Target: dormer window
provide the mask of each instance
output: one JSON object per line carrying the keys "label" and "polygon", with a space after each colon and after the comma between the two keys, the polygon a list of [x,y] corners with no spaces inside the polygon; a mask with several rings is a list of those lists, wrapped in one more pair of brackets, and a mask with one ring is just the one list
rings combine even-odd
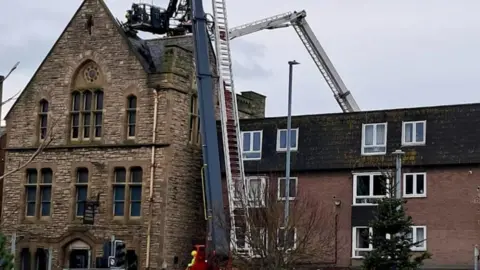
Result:
{"label": "dormer window", "polygon": [[257,131],[243,131],[242,134],[242,155],[244,160],[259,160],[261,159],[262,151],[262,133],[264,133],[261,130]]}
{"label": "dormer window", "polygon": [[[278,129],[277,132],[277,152],[283,152],[287,151],[287,129]],[[291,129],[290,138],[290,150],[293,151],[297,151],[298,149],[298,139],[299,129],[297,128],[293,128],[295,129]]]}
{"label": "dormer window", "polygon": [[362,155],[382,155],[386,154],[387,146],[386,148],[387,134],[387,123],[374,123],[370,124],[362,124],[362,144],[361,151]]}
{"label": "dormer window", "polygon": [[425,145],[426,141],[426,121],[412,121],[408,122],[403,122],[402,125],[402,146],[406,146]]}

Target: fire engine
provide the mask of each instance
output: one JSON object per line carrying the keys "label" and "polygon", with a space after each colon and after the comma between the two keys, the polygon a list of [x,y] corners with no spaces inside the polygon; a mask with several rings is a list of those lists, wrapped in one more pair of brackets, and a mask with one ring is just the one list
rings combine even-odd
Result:
{"label": "fire engine", "polygon": [[[193,61],[196,70],[199,112],[203,150],[203,160],[202,179],[204,179],[204,194],[208,225],[207,230],[207,238],[204,245],[197,245],[192,253],[193,259],[189,267],[192,270],[218,270],[226,262],[226,269],[231,268],[231,251],[251,256],[251,250],[245,240],[245,231],[249,231],[248,224],[242,221],[248,213],[240,208],[234,201],[234,197],[239,194],[246,194],[245,176],[240,142],[241,134],[232,67],[230,40],[263,30],[268,30],[292,26],[295,30],[334,95],[343,112],[353,112],[361,110],[343,82],[306,20],[306,11],[284,13],[229,29],[227,17],[226,0],[212,0],[213,16],[209,19],[204,11],[202,0],[170,0],[167,9],[145,3],[133,4],[131,9],[127,11],[127,21],[123,25],[125,30],[134,34],[139,30],[154,34],[174,36],[179,35],[193,35],[195,57]],[[229,232],[218,224],[225,224],[226,216],[213,213],[224,213],[220,159],[213,96],[214,80],[219,80],[218,96],[220,105],[220,117],[225,165],[230,228]],[[208,43],[213,41],[215,45],[218,78],[214,78],[210,68]],[[245,200],[245,196],[241,196],[240,200]]]}

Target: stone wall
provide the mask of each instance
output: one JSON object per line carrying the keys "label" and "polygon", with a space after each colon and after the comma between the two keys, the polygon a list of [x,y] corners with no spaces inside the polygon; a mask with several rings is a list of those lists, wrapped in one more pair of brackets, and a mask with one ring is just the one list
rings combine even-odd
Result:
{"label": "stone wall", "polygon": [[[54,269],[61,269],[66,255],[64,250],[73,240],[80,240],[89,245],[92,251],[92,260],[103,255],[103,244],[113,235],[126,242],[127,248],[135,250],[139,258],[139,269],[145,269],[146,262],[148,226],[151,224],[150,269],[159,269],[162,264],[172,265],[175,256],[184,266],[190,259],[192,243],[205,240],[205,227],[200,173],[202,162],[200,145],[189,143],[190,97],[197,90],[192,88],[193,73],[192,52],[183,46],[166,46],[163,50],[161,73],[148,74],[127,39],[121,34],[112,17],[102,0],[85,0],[80,8],[6,118],[8,136],[7,140],[6,171],[13,170],[26,163],[41,143],[39,136],[39,102],[43,99],[49,102],[49,123],[56,123],[52,130],[53,138],[49,149],[37,156],[34,162],[5,178],[2,231],[9,235],[16,231],[19,240],[17,252],[27,247],[33,252],[38,247],[53,248]],[[97,140],[82,142],[72,140],[70,134],[71,91],[85,88],[101,88],[104,92],[102,137]],[[142,197],[142,214],[141,218],[121,219],[113,216],[112,203],[113,190],[112,185],[115,166],[140,166],[143,170]],[[30,168],[51,168],[53,172],[51,217],[25,218],[25,196],[26,170]],[[94,226],[82,224],[81,220],[74,217],[75,173],[77,167],[89,168],[89,195],[92,199],[100,193],[100,204]],[[126,132],[126,97],[132,94],[137,95],[137,131],[134,139],[128,138]],[[84,80],[82,70],[86,63],[96,65],[99,69],[99,79],[91,83]],[[157,127],[153,131],[155,96],[158,100]],[[215,58],[210,47],[212,70],[215,74]],[[90,33],[87,24],[90,16],[94,23]],[[153,146],[155,155],[152,168],[151,159]],[[149,186],[153,186],[151,199]],[[150,172],[153,167],[153,180]],[[156,138],[153,142],[153,132]]]}
{"label": "stone wall", "polygon": [[[61,252],[63,239],[68,239],[72,233],[77,232],[81,233],[79,239],[88,243],[90,239],[96,245],[92,247],[101,255],[101,247],[104,241],[108,241],[113,234],[119,239],[126,240],[128,248],[137,250],[137,254],[145,261],[146,236],[149,211],[147,198],[150,191],[149,184],[149,169],[151,149],[147,147],[123,149],[84,148],[71,151],[67,149],[49,150],[38,156],[34,162],[30,164],[24,169],[9,176],[4,188],[5,202],[3,209],[3,219],[2,230],[8,235],[15,232],[26,240],[47,244],[54,244],[54,248],[57,252]],[[117,166],[140,166],[143,170],[143,184],[142,217],[126,221],[112,216],[112,194],[113,168]],[[25,218],[25,203],[25,194],[24,189],[26,168],[52,168],[54,177],[53,182],[51,216],[42,218]],[[76,167],[85,167],[89,169],[90,176],[89,183],[89,197],[93,198],[100,193],[100,204],[94,226],[82,225],[82,220],[74,217],[74,203],[75,191],[74,187],[75,171]],[[164,211],[153,211],[153,217],[154,221],[153,226],[152,249],[158,251],[162,238],[162,229],[163,223],[159,222]],[[31,152],[8,152],[6,171],[15,170],[18,165],[26,162],[31,157]],[[154,190],[154,198],[161,198],[166,180],[165,176],[166,168],[158,165],[155,169]],[[156,149],[156,163],[165,165],[167,158],[167,148]],[[154,209],[161,209],[161,199],[157,199],[152,205]],[[56,263],[60,264],[60,258],[54,258]]]}
{"label": "stone wall", "polygon": [[[181,69],[191,72],[192,65],[183,62],[189,54],[180,48],[173,48],[179,61],[167,71],[160,77],[169,80],[157,89],[158,101],[155,160],[153,186],[153,199],[149,199],[150,187],[150,163],[152,143],[154,104],[154,89],[148,87],[148,76],[124,37],[120,35],[102,1],[86,0],[37,72],[32,80],[7,117],[8,145],[6,168],[11,171],[26,162],[39,144],[38,131],[39,100],[46,99],[50,104],[49,120],[56,119],[56,125],[53,131],[55,137],[51,144],[52,148],[43,153],[24,169],[31,167],[39,168],[48,167],[54,171],[52,217],[30,220],[24,219],[25,205],[25,169],[6,177],[4,196],[7,203],[3,206],[4,220],[1,228],[8,235],[16,231],[20,240],[18,250],[25,246],[32,250],[40,246],[54,248],[54,269],[60,269],[64,255],[61,250],[72,240],[79,239],[91,246],[94,255],[102,255],[102,244],[113,235],[127,242],[127,248],[136,250],[141,268],[146,266],[147,230],[151,216],[152,233],[150,267],[157,270],[164,261],[171,264],[174,256],[179,256],[184,263],[191,248],[192,238],[206,228],[195,217],[202,214],[199,210],[201,199],[200,172],[200,147],[189,145],[187,140],[189,117],[190,76],[182,77]],[[86,60],[98,64],[103,82],[99,86],[104,90],[103,128],[104,132],[101,140],[85,143],[73,143],[69,134],[71,92],[77,84],[78,70]],[[142,217],[132,221],[120,221],[112,216],[112,192],[113,166],[138,165],[143,168],[143,197]],[[89,192],[92,197],[100,192],[100,206],[94,226],[82,225],[80,221],[73,218],[73,208],[75,169],[78,165],[89,168],[91,179]],[[125,119],[126,96],[136,94],[138,99],[137,124],[137,137],[133,140],[126,138]],[[85,28],[88,16],[93,15],[94,24],[91,35]],[[162,252],[168,250],[168,255]]]}

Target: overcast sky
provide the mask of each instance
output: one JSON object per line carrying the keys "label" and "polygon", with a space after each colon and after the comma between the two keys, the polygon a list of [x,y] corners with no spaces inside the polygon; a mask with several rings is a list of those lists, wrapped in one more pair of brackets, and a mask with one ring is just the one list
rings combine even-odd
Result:
{"label": "overcast sky", "polygon": [[[480,0],[406,0],[402,1],[368,0],[328,0],[324,1],[314,0],[228,0],[229,27],[246,23],[288,11],[306,9],[307,20],[341,76],[362,110],[478,102],[480,98],[480,15]],[[291,27],[277,30],[260,32],[232,40],[236,91],[254,90],[267,96],[267,116],[286,115],[288,79],[288,60],[297,60],[302,64],[294,68],[293,114],[309,114],[339,112],[340,108],[309,55]],[[2,1],[0,48],[0,74],[5,74],[18,60],[21,64],[5,83],[3,100],[23,89],[80,4],[80,0],[24,0],[20,1]],[[105,0],[115,16],[123,20],[125,11],[131,7],[132,0]],[[155,4],[165,7],[167,0],[153,0]],[[203,2],[206,10],[210,12],[212,4],[208,0]],[[10,104],[3,109],[2,117],[10,109]]]}

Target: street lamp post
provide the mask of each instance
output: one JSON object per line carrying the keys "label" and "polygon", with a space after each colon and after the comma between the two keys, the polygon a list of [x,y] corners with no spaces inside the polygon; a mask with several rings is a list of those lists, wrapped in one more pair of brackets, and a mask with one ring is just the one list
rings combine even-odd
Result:
{"label": "street lamp post", "polygon": [[396,166],[395,186],[395,197],[399,199],[402,198],[401,180],[402,176],[402,156],[406,153],[399,149],[397,149],[391,154],[395,156]]}
{"label": "street lamp post", "polygon": [[9,71],[7,74],[8,75],[2,76],[0,76],[0,83],[6,80],[10,75],[18,66],[20,63],[21,62],[17,62]]}
{"label": "street lamp post", "polygon": [[288,106],[287,123],[286,146],[287,147],[286,152],[286,166],[285,189],[285,219],[284,224],[285,230],[284,244],[286,240],[288,222],[289,214],[290,179],[290,174],[291,152],[291,118],[292,96],[293,74],[293,66],[301,63],[294,60],[288,62],[289,68],[289,76],[288,99]]}
{"label": "street lamp post", "polygon": [[3,83],[10,75],[18,66],[20,62],[17,62],[9,71],[6,76],[0,75],[0,121],[3,120],[1,117],[3,101]]}
{"label": "street lamp post", "polygon": [[2,105],[3,101],[3,82],[5,81],[6,77],[2,75],[0,75],[0,121],[2,120],[1,116],[3,104]]}

